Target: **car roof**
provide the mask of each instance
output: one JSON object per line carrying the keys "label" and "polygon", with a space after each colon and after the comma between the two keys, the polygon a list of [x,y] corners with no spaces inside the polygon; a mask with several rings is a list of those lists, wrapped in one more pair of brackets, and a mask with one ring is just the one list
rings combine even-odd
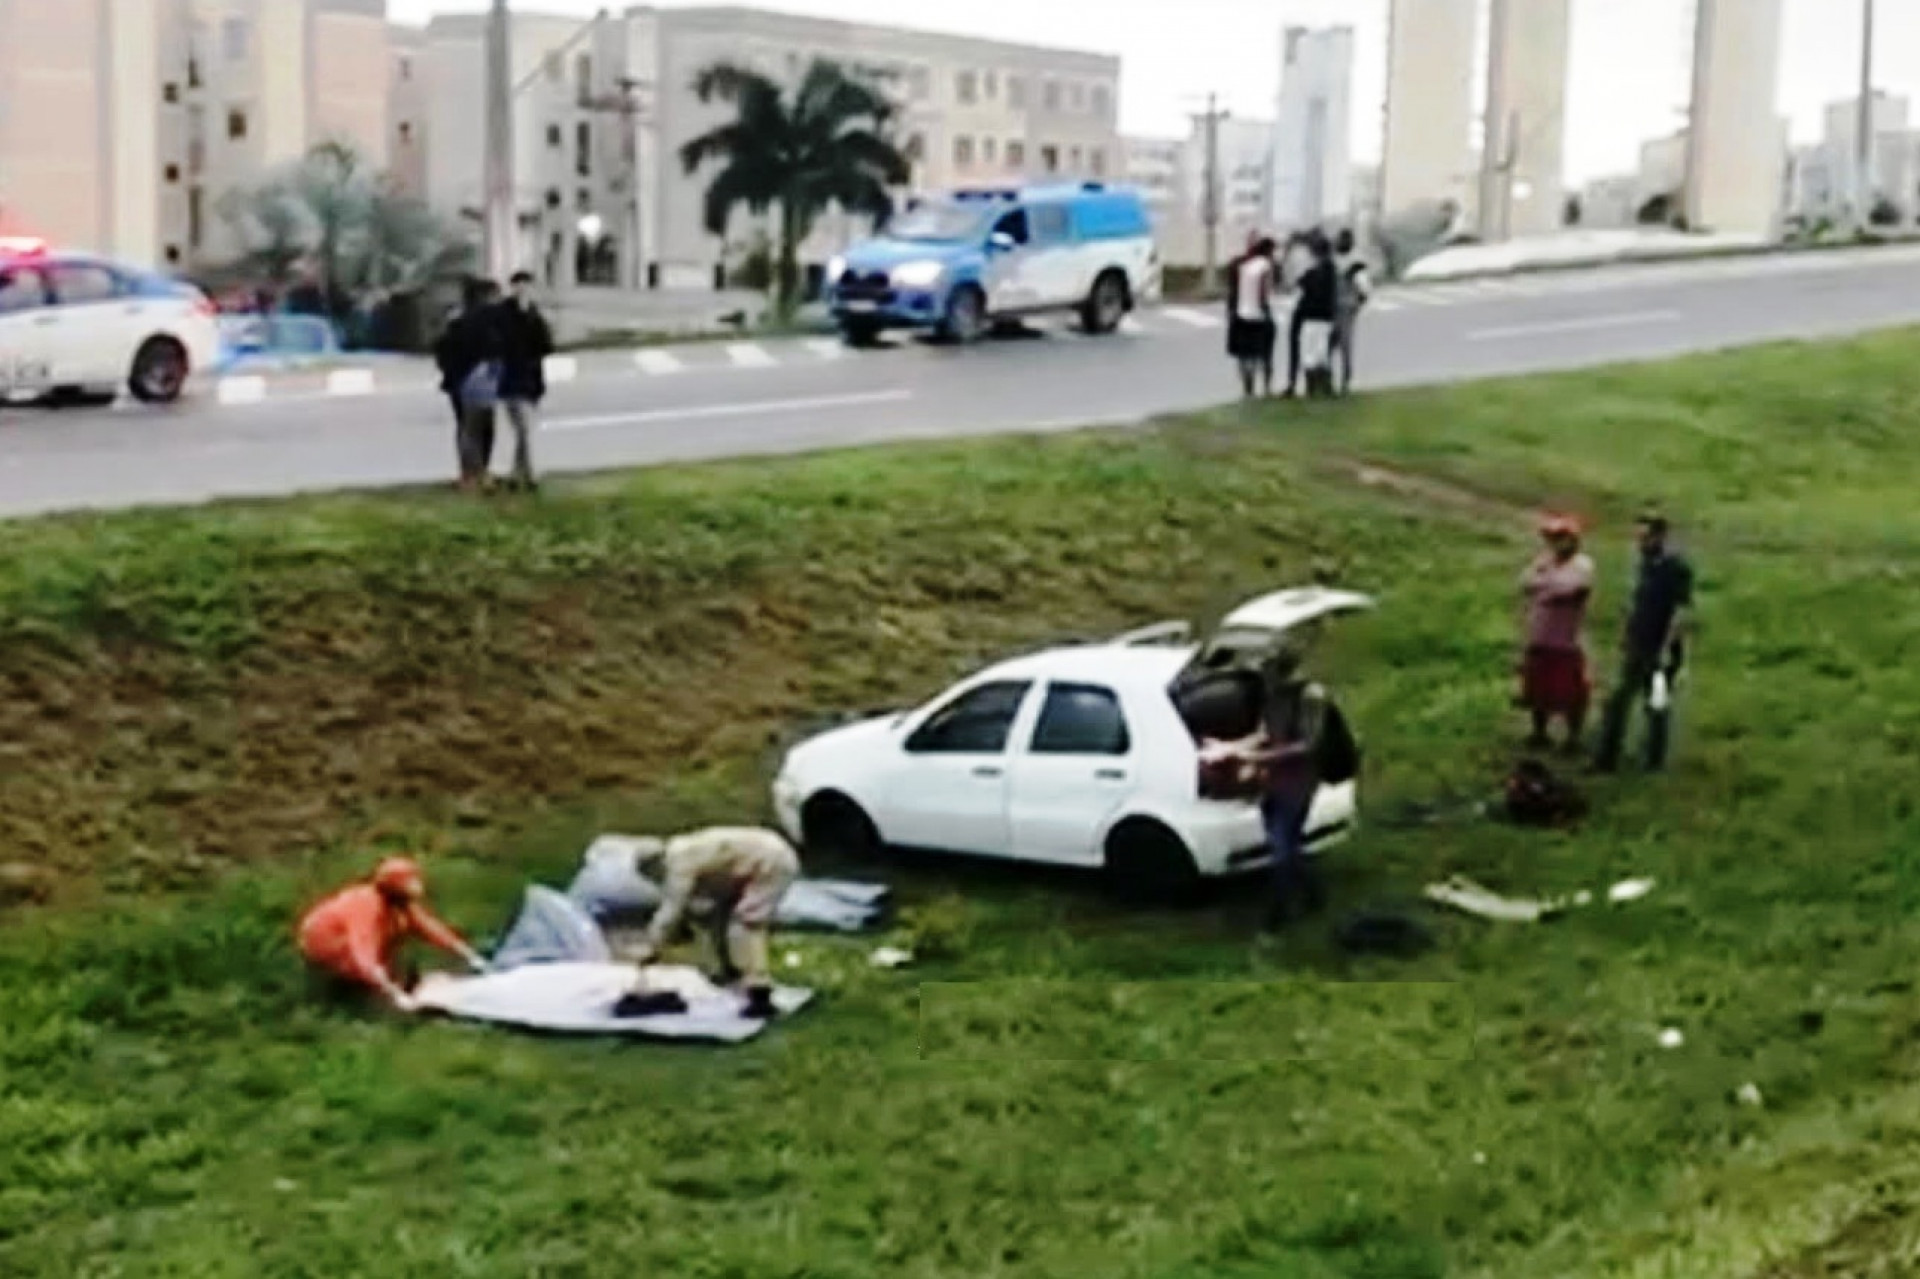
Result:
{"label": "car roof", "polygon": [[1127,646],[1111,644],[1096,644],[1055,648],[1010,659],[979,673],[971,682],[993,682],[1001,680],[1046,680],[1103,684],[1117,689],[1168,688],[1196,651],[1193,646]]}

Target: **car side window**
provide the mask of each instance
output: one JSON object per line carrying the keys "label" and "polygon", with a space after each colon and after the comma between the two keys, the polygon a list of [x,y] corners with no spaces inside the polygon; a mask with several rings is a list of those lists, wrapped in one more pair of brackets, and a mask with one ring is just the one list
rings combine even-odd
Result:
{"label": "car side window", "polygon": [[51,266],[48,273],[57,305],[77,305],[106,301],[121,294],[119,277],[107,267],[92,263],[60,263]]}
{"label": "car side window", "polygon": [[45,286],[37,270],[17,268],[13,269],[0,269],[0,314],[14,314],[46,306]]}
{"label": "car side window", "polygon": [[992,682],[969,691],[936,710],[909,738],[904,749],[913,754],[999,754],[1005,750],[1012,726],[1031,686],[1029,682]]}
{"label": "car side window", "polygon": [[1113,690],[1095,685],[1051,684],[1033,734],[1030,753],[1038,755],[1079,755],[1122,756],[1130,752],[1130,735],[1120,700]]}
{"label": "car side window", "polygon": [[1005,234],[1017,245],[1026,245],[1030,240],[1028,216],[1025,210],[1020,208],[1002,216],[994,227],[994,234]]}
{"label": "car side window", "polygon": [[1037,206],[1033,211],[1032,221],[1033,237],[1037,242],[1044,244],[1064,242],[1068,237],[1068,210],[1062,203]]}

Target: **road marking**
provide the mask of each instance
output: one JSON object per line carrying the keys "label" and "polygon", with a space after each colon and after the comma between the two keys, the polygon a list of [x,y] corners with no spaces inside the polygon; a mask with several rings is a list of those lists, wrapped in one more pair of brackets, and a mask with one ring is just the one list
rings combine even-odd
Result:
{"label": "road marking", "polygon": [[1160,314],[1179,323],[1198,328],[1217,328],[1221,322],[1218,316],[1209,313],[1181,307],[1163,308]]}
{"label": "road marking", "polygon": [[655,423],[804,412],[814,410],[903,402],[914,398],[911,390],[892,390],[803,398],[764,400],[615,414],[553,419],[543,423],[543,431],[590,430]]}
{"label": "road marking", "polygon": [[668,351],[653,349],[647,349],[634,352],[634,362],[642,372],[651,375],[667,375],[683,371],[686,367],[679,357]]}
{"label": "road marking", "polygon": [[806,348],[823,360],[833,360],[841,358],[846,354],[845,342],[836,338],[815,338],[807,340],[804,344]]}
{"label": "road marking", "polygon": [[733,343],[726,346],[726,353],[733,366],[744,368],[763,368],[775,366],[778,360],[763,348],[754,343]]}
{"label": "road marking", "polygon": [[326,393],[332,396],[363,396],[373,394],[376,388],[374,373],[369,369],[341,369],[329,372],[326,382]]}
{"label": "road marking", "polygon": [[1382,299],[1376,298],[1368,302],[1367,309],[1378,313],[1390,313],[1401,309],[1402,303],[1392,299]]}
{"label": "road marking", "polygon": [[578,377],[579,367],[577,359],[571,356],[553,355],[545,358],[543,369],[546,380],[553,382],[572,382]]}
{"label": "road marking", "polygon": [[267,388],[266,380],[258,375],[221,378],[216,387],[216,399],[220,405],[233,405],[257,403],[265,399]]}
{"label": "road marking", "polygon": [[1683,317],[1678,311],[1664,310],[1586,317],[1572,320],[1476,330],[1465,334],[1468,341],[1496,341],[1550,334],[1569,333],[1675,322]]}

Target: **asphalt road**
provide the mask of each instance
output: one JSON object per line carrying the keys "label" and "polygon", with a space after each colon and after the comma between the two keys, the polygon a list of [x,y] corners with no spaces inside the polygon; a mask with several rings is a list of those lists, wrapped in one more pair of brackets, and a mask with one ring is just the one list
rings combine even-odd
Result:
{"label": "asphalt road", "polygon": [[[1124,423],[1222,402],[1234,390],[1215,307],[1145,312],[1123,334],[1091,339],[1061,328],[954,350],[911,341],[855,353],[826,340],[692,345],[668,351],[582,356],[574,379],[554,388],[536,448],[542,470],[578,471],[740,455],[786,453],[908,439],[1071,429],[1098,423]],[[1386,293],[1362,324],[1359,389],[1437,383],[1653,358],[1795,337],[1833,336],[1920,322],[1920,251],[1875,249],[1433,287]],[[10,410],[0,413],[0,516],[447,480],[453,465],[451,425],[445,403],[416,374],[363,395],[289,395],[246,404],[219,404],[210,392],[170,410]]]}

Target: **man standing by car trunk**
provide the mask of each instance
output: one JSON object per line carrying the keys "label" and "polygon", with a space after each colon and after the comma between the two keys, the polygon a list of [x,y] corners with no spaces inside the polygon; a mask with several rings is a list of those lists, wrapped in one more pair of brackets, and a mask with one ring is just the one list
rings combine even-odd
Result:
{"label": "man standing by car trunk", "polygon": [[1276,932],[1290,920],[1297,906],[1311,913],[1324,905],[1324,890],[1306,847],[1306,826],[1313,798],[1319,786],[1319,745],[1326,714],[1326,692],[1302,673],[1299,654],[1289,649],[1270,657],[1262,672],[1265,689],[1262,748],[1253,756],[1263,769],[1264,785],[1261,810],[1273,862],[1273,895],[1266,928]]}

